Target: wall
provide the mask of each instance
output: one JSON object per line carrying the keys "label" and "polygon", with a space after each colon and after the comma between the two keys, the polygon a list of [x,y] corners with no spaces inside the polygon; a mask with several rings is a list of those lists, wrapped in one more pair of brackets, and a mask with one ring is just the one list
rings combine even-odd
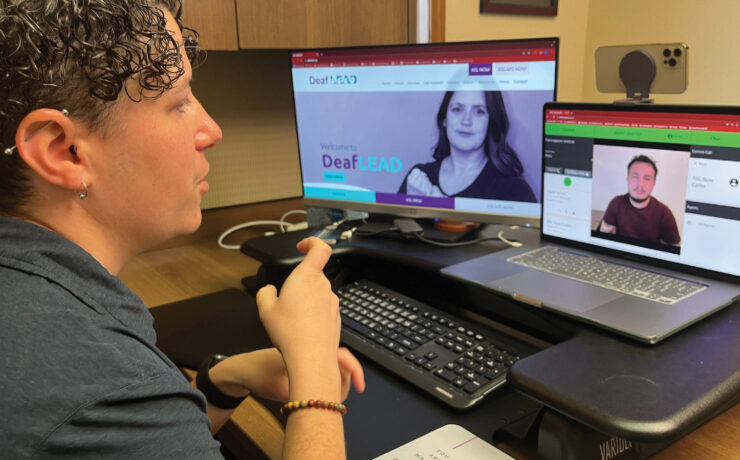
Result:
{"label": "wall", "polygon": [[446,41],[549,37],[554,36],[560,37],[560,57],[558,75],[558,100],[569,101],[581,100],[583,88],[583,69],[587,19],[589,15],[589,0],[560,0],[557,17],[517,15],[480,14],[479,0],[446,0]]}
{"label": "wall", "polygon": [[740,17],[740,0],[560,0],[558,14],[555,18],[530,16],[479,14],[479,0],[448,0],[446,11],[446,41],[559,36],[561,56],[558,80],[558,100],[609,102],[623,95],[612,93],[599,93],[595,86],[594,51],[598,46],[659,43],[668,42],[686,42],[689,47],[687,92],[677,95],[651,95],[659,103],[716,104],[740,104],[740,59],[736,55],[737,22]]}
{"label": "wall", "polygon": [[737,53],[737,23],[740,18],[740,2],[736,0],[618,0],[590,0],[587,35],[585,39],[586,51],[583,62],[583,99],[587,101],[612,101],[617,95],[599,93],[596,88],[594,72],[594,51],[598,46],[676,42],[685,42],[688,46],[688,83],[686,92],[678,95],[650,95],[659,103],[718,104],[740,104],[740,60]]}
{"label": "wall", "polygon": [[290,79],[290,60],[288,52],[283,50],[242,50],[238,52],[209,52],[206,63],[194,70],[193,92],[224,132],[223,143],[205,152],[212,168],[208,177],[211,188],[201,204],[204,209],[300,196],[302,194]]}

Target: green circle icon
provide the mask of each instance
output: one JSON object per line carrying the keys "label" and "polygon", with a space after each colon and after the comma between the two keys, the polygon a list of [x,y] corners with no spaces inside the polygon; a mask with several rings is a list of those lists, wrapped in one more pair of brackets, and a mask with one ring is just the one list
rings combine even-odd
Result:
{"label": "green circle icon", "polygon": [[572,181],[570,177],[566,177],[564,180],[564,184],[567,188],[568,187],[572,185]]}

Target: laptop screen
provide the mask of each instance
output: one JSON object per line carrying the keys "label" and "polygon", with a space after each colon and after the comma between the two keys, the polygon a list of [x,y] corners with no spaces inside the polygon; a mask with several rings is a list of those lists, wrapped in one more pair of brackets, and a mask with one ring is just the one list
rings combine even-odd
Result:
{"label": "laptop screen", "polygon": [[542,231],[542,238],[631,254],[735,276],[740,275],[740,130],[740,107],[666,106],[624,106],[554,103],[545,105]]}

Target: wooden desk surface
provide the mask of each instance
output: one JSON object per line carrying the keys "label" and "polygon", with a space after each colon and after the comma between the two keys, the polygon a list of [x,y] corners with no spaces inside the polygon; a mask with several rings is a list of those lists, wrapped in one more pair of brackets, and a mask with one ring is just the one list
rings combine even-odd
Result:
{"label": "wooden desk surface", "polygon": [[[241,288],[241,277],[255,275],[260,264],[238,251],[222,250],[217,244],[218,235],[225,229],[242,222],[261,219],[277,219],[288,210],[302,208],[302,201],[296,199],[208,211],[204,212],[204,222],[200,230],[192,236],[180,238],[167,245],[141,255],[129,263],[120,274],[120,278],[151,307],[230,288]],[[740,403],[712,420],[653,457],[660,460],[740,459]],[[507,444],[499,447],[520,458],[535,458],[537,453],[530,448]],[[226,242],[234,244],[242,240],[261,235],[274,228],[265,227],[257,229],[249,229],[239,233]],[[296,222],[301,216],[291,216]],[[267,450],[277,451],[275,445]]]}

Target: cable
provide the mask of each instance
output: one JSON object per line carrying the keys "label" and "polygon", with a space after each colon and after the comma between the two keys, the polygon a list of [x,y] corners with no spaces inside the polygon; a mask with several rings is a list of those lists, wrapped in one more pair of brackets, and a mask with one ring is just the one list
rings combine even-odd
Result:
{"label": "cable", "polygon": [[280,221],[284,223],[282,224],[281,225],[281,229],[284,233],[287,229],[286,225],[285,218],[291,215],[298,214],[300,214],[307,215],[307,211],[303,210],[292,210],[285,213],[281,216]]}
{"label": "cable", "polygon": [[[522,243],[517,241],[513,241],[509,240],[503,236],[503,232],[507,230],[501,230],[497,235],[498,239],[499,239],[503,242],[513,247],[520,247],[524,244]],[[509,227],[508,231],[509,230],[514,230],[520,228],[516,225]]]}
{"label": "cable", "polygon": [[443,243],[428,239],[423,237],[423,232],[417,232],[412,234],[420,240],[429,244],[445,247],[457,247],[473,245],[485,241],[500,241],[512,247],[521,247],[523,243],[516,241],[509,240],[503,236],[504,231],[509,230],[514,230],[520,228],[517,226],[511,226],[509,229],[503,230],[498,233],[496,237],[490,237],[482,238],[470,241],[451,243]]}
{"label": "cable", "polygon": [[228,245],[223,243],[224,239],[232,233],[242,229],[262,225],[276,225],[282,227],[284,223],[283,221],[271,220],[261,220],[257,221],[253,221],[240,224],[230,228],[225,231],[221,235],[218,240],[218,245],[222,248],[232,250],[236,250],[240,249],[240,245]]}
{"label": "cable", "polygon": [[423,242],[437,246],[448,247],[457,247],[473,245],[481,242],[495,240],[500,240],[499,237],[487,237],[469,241],[453,243],[443,243],[439,242],[423,237],[423,232],[412,233],[413,237],[414,236]]}

